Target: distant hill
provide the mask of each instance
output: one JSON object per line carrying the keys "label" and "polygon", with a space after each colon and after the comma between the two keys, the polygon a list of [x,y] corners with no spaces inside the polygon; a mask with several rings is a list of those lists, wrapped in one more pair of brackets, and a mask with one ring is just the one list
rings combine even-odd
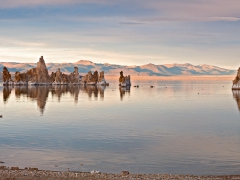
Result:
{"label": "distant hill", "polygon": [[[55,72],[59,67],[63,73],[68,73],[73,72],[74,67],[77,66],[79,69],[79,73],[83,75],[90,71],[104,71],[108,75],[118,75],[120,71],[124,71],[124,75],[136,75],[157,76],[163,76],[186,75],[229,75],[237,73],[235,70],[231,70],[211,65],[193,65],[188,63],[182,64],[170,64],[156,65],[152,63],[140,66],[124,66],[112,64],[105,63],[103,64],[99,63],[95,63],[87,60],[81,60],[74,63],[46,63],[49,72]],[[36,63],[28,63],[6,62],[0,62],[0,72],[5,65],[9,70],[11,72],[17,72],[15,71],[25,72],[31,68],[36,67]]]}

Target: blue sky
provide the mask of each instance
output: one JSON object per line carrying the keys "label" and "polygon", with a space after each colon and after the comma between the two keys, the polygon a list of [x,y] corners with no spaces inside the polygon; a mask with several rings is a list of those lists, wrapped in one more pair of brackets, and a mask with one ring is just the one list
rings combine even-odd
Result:
{"label": "blue sky", "polygon": [[240,0],[147,0],[120,0],[116,1],[110,0],[51,0],[51,2],[47,0],[0,0],[0,61],[36,62],[42,54],[45,58],[45,62],[75,62],[82,59],[102,63],[108,63],[126,65],[140,65],[150,63],[158,64],[179,63],[206,64],[211,64],[223,67],[237,69],[240,65]]}

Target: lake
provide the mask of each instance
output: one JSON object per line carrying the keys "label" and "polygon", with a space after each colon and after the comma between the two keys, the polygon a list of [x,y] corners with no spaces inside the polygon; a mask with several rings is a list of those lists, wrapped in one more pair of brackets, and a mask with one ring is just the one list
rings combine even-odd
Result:
{"label": "lake", "polygon": [[[5,166],[34,167],[51,170],[90,171],[96,169],[102,172],[117,173],[127,169],[131,173],[161,173],[207,175],[232,174],[238,174],[240,165],[240,91],[231,91],[231,81],[189,81],[160,81],[135,81],[130,88],[119,88],[117,82],[110,82],[110,86],[106,87],[84,86],[66,86],[6,87],[0,86],[0,115],[4,116],[0,120],[0,161],[3,161]],[[133,86],[139,84],[139,88]]]}

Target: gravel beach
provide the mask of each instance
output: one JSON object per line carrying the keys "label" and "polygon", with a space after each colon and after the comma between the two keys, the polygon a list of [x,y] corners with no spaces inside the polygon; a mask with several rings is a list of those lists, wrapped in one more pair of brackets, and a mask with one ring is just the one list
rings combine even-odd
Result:
{"label": "gravel beach", "polygon": [[182,175],[160,174],[131,174],[127,171],[119,173],[121,174],[101,173],[79,172],[62,172],[43,170],[37,170],[36,168],[24,169],[18,169],[18,167],[7,168],[5,167],[0,167],[0,180],[43,180],[41,179],[48,180],[66,180],[70,179],[91,180],[144,180],[168,180],[172,179],[173,180],[208,180],[221,180],[219,179],[227,180],[234,179],[232,180],[238,179],[236,180],[240,179],[240,175],[218,176],[204,176]]}

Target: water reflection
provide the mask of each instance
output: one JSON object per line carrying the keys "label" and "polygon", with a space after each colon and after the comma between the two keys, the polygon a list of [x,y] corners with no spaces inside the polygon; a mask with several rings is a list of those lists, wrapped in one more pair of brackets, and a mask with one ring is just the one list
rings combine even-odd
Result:
{"label": "water reflection", "polygon": [[60,85],[56,86],[18,86],[14,87],[10,86],[4,86],[3,91],[3,97],[4,103],[8,103],[7,102],[11,95],[11,92],[14,88],[15,92],[15,97],[19,99],[19,98],[24,97],[30,98],[32,100],[37,102],[37,105],[41,113],[43,114],[49,94],[53,97],[57,97],[58,101],[60,101],[62,96],[63,96],[69,93],[74,98],[74,102],[77,104],[80,91],[84,92],[89,95],[87,96],[90,98],[94,96],[96,100],[99,96],[102,101],[104,98],[104,92],[106,87],[104,86],[74,86],[64,85],[58,86]]}
{"label": "water reflection", "polygon": [[120,95],[121,100],[123,100],[123,97],[126,95],[130,95],[130,86],[125,86],[127,87],[119,87]]}
{"label": "water reflection", "polygon": [[59,102],[61,98],[61,97],[68,93],[70,93],[71,96],[74,97],[74,102],[76,103],[78,102],[78,98],[80,90],[80,87],[78,86],[73,86],[63,85],[61,86],[57,85],[55,86],[51,86],[50,90],[51,92],[52,97],[57,97]]}
{"label": "water reflection", "polygon": [[232,93],[233,91],[233,96],[237,103],[239,111],[240,111],[240,90],[233,90]]}
{"label": "water reflection", "polygon": [[104,98],[104,93],[106,86],[80,86],[81,90],[86,93],[87,93],[89,98],[90,98],[94,97],[95,99],[98,98],[99,94],[100,95],[100,99],[103,100]]}
{"label": "water reflection", "polygon": [[3,93],[3,97],[4,103],[8,103],[7,102],[10,96],[11,92],[13,88],[12,86],[7,86],[5,87],[4,85]]}

